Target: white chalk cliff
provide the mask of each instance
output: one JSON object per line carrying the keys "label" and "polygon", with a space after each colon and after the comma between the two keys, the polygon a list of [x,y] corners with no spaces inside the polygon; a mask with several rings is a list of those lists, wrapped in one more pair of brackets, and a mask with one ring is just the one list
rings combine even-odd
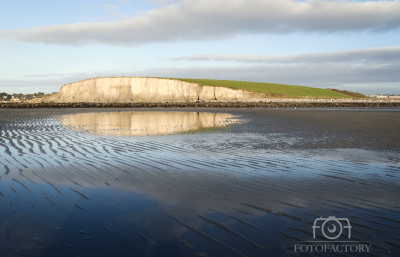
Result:
{"label": "white chalk cliff", "polygon": [[102,103],[125,102],[149,102],[182,101],[208,101],[212,100],[225,101],[247,100],[257,98],[263,98],[265,95],[242,90],[238,90],[222,87],[205,86],[195,83],[190,83],[178,80],[158,78],[134,77],[115,77],[113,78],[96,78],[72,83],[62,86],[59,92],[42,98],[42,102],[57,102],[61,103],[76,102],[97,102]]}

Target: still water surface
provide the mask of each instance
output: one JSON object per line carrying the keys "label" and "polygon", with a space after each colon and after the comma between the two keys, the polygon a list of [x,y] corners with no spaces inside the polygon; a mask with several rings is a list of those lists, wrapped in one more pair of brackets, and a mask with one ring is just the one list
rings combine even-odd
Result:
{"label": "still water surface", "polygon": [[120,135],[131,136],[165,135],[200,130],[226,127],[230,124],[242,122],[240,120],[234,119],[232,114],[220,113],[194,112],[115,112],[93,113],[83,113],[71,115],[66,115],[59,117],[62,125],[74,129],[100,135],[115,136]]}
{"label": "still water surface", "polygon": [[[274,116],[259,110],[260,116],[238,111],[194,112],[181,110],[173,112],[149,112],[125,111],[68,113],[54,110],[32,112],[1,111],[0,150],[0,221],[3,228],[0,239],[0,256],[141,256],[282,256],[286,255],[303,256],[294,251],[294,245],[302,241],[324,240],[321,231],[317,231],[317,239],[313,238],[312,226],[316,218],[332,216],[349,219],[352,226],[351,241],[371,244],[371,252],[377,256],[400,254],[400,182],[400,165],[398,151],[387,147],[382,151],[367,148],[329,147],[328,141],[342,142],[340,138],[332,138],[316,133],[312,136],[277,131],[277,119],[283,119],[301,130],[302,125],[295,120],[295,112],[292,121],[281,115]],[[362,253],[348,253],[344,256],[366,256]],[[348,230],[339,239],[348,240]],[[312,256],[322,256],[315,253],[308,253]]]}

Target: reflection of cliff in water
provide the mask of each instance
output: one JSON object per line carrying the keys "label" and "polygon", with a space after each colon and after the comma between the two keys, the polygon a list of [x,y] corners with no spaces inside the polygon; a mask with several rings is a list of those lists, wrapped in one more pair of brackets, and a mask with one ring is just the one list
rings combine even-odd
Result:
{"label": "reflection of cliff in water", "polygon": [[111,112],[89,113],[83,113],[71,115],[65,115],[60,118],[61,124],[72,129],[84,131],[95,134],[102,135],[144,136],[149,135],[161,135],[172,134],[211,128],[224,127],[230,124],[239,123],[239,119],[234,119],[234,116],[230,114],[218,113],[194,112],[162,112]]}

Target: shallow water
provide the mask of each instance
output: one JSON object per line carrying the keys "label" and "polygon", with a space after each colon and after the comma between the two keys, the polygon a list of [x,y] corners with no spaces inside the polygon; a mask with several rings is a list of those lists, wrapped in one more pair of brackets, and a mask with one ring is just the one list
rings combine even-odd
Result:
{"label": "shallow water", "polygon": [[162,135],[174,134],[199,130],[221,128],[236,123],[240,123],[241,121],[233,118],[233,114],[219,113],[197,112],[165,112],[160,111],[156,112],[139,112],[104,112],[82,113],[70,115],[64,115],[59,117],[60,121],[62,125],[73,129],[106,136],[139,136]]}
{"label": "shallow water", "polygon": [[[400,254],[400,161],[397,145],[397,124],[384,122],[392,120],[399,112],[334,112],[329,120],[359,117],[360,123],[338,125],[320,124],[327,117],[323,111],[314,110],[311,117],[310,112],[259,109],[258,110],[208,110],[202,112],[181,109],[174,112],[134,111],[117,112],[115,110],[1,110],[0,151],[0,224],[4,232],[0,234],[0,256],[201,256],[200,252],[209,256],[283,256],[284,255],[305,255],[294,250],[296,244],[304,244],[305,241],[327,241],[334,243],[339,240],[356,244],[371,244],[370,253],[377,256]],[[315,218],[333,216],[348,219],[352,226],[350,240],[347,229],[336,241],[330,241],[318,229],[316,238],[312,238]],[[346,256],[363,256],[368,254],[348,251],[341,254]],[[385,123],[385,133],[370,135],[375,129],[382,131]],[[368,140],[370,146],[362,146],[359,141]],[[311,256],[321,256],[321,253],[308,252]],[[158,129],[165,124],[168,129]],[[333,256],[339,253],[326,253]]]}

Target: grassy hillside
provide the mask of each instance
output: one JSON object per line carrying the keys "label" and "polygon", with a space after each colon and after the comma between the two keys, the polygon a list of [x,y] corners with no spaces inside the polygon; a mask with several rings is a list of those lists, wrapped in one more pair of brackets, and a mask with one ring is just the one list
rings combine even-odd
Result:
{"label": "grassy hillside", "polygon": [[189,82],[196,83],[209,86],[224,87],[235,89],[240,89],[257,92],[265,93],[269,94],[274,97],[303,97],[326,98],[351,98],[351,96],[329,90],[309,87],[290,85],[270,83],[249,82],[241,81],[219,80],[197,79],[183,79],[179,78],[178,80]]}

